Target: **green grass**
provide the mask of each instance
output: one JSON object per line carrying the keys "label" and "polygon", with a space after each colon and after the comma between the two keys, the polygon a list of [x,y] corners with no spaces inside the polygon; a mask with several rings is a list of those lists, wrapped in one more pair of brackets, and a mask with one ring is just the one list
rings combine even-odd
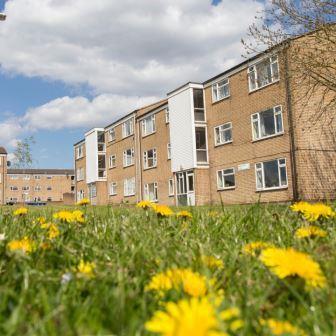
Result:
{"label": "green grass", "polygon": [[[204,274],[209,273],[199,261],[201,255],[215,255],[222,259],[225,266],[223,270],[218,270],[214,273],[225,292],[225,303],[241,308],[244,327],[238,335],[268,335],[259,325],[259,318],[274,318],[288,321],[305,330],[308,335],[336,335],[336,244],[335,221],[329,220],[322,227],[328,231],[328,237],[311,240],[299,240],[294,238],[295,229],[302,225],[302,220],[285,205],[255,205],[216,208],[220,215],[214,219],[208,215],[209,208],[190,208],[194,218],[186,226],[176,219],[158,220],[153,212],[148,215],[143,211],[132,208],[87,207],[86,212],[86,225],[60,224],[61,234],[52,244],[52,248],[45,251],[38,249],[29,255],[23,255],[8,252],[7,241],[27,236],[39,243],[43,239],[44,231],[33,223],[34,218],[42,215],[52,220],[53,208],[30,209],[27,218],[13,219],[11,208],[0,208],[0,233],[5,233],[6,239],[0,242],[0,335],[145,335],[144,324],[159,306],[153,294],[143,290],[153,274],[173,266],[189,267]],[[243,244],[257,240],[268,241],[280,247],[292,246],[301,251],[308,253],[320,264],[328,282],[327,288],[308,292],[299,284],[288,281],[280,281],[265,268],[258,259],[241,253]],[[96,276],[91,279],[76,278],[75,273],[72,280],[66,284],[61,284],[62,274],[73,271],[82,258],[96,263]]]}

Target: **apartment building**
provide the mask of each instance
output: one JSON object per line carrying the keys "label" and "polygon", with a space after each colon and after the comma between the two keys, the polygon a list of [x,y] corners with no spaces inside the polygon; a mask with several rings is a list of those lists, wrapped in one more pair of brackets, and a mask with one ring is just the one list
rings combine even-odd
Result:
{"label": "apartment building", "polygon": [[85,139],[75,145],[76,187],[77,199],[89,197],[93,204],[106,204],[133,203],[146,199],[172,205],[198,205],[218,203],[233,204],[241,203],[290,201],[294,199],[316,200],[321,199],[336,199],[336,169],[335,132],[336,126],[335,111],[326,112],[326,118],[314,119],[318,101],[306,104],[295,97],[301,84],[288,74],[288,59],[286,53],[275,50],[254,57],[202,83],[190,82],[168,93],[167,98],[154,104],[133,111],[104,128],[94,129],[85,134]]}

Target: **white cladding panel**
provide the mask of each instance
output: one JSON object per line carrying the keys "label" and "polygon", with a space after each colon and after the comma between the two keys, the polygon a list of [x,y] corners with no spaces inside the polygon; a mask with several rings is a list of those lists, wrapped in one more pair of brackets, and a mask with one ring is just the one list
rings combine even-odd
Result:
{"label": "white cladding panel", "polygon": [[192,109],[192,90],[190,87],[168,98],[169,112],[171,150],[171,154],[172,171],[174,172],[194,168],[194,152],[195,154],[194,145],[194,123]]}
{"label": "white cladding panel", "polygon": [[85,136],[86,152],[86,183],[92,183],[97,181],[98,179],[98,150],[97,135],[97,131],[93,131]]}

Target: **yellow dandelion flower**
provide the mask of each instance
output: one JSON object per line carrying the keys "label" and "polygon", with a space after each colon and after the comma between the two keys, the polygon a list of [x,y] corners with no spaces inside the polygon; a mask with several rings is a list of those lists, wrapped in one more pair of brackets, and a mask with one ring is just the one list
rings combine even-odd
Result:
{"label": "yellow dandelion flower", "polygon": [[150,332],[157,333],[163,336],[189,335],[196,336],[223,336],[228,334],[220,332],[219,328],[220,326],[220,322],[216,315],[216,310],[208,298],[192,298],[189,300],[181,300],[177,303],[173,302],[169,302],[165,304],[165,310],[156,312],[150,321],[145,324],[145,328]]}
{"label": "yellow dandelion flower", "polygon": [[51,224],[49,228],[48,234],[48,238],[51,240],[59,236],[60,234],[60,232],[58,228],[55,224]]}
{"label": "yellow dandelion flower", "polygon": [[84,223],[85,221],[84,213],[83,212],[79,210],[76,210],[72,212],[72,220],[75,222],[80,223]]}
{"label": "yellow dandelion flower", "polygon": [[301,239],[301,238],[316,237],[325,237],[327,234],[327,232],[315,226],[311,225],[310,226],[304,227],[299,228],[295,233],[295,237]]}
{"label": "yellow dandelion flower", "polygon": [[201,260],[203,264],[207,267],[211,269],[222,269],[224,268],[224,264],[222,260],[213,256],[209,256],[203,255],[205,256],[201,256]]}
{"label": "yellow dandelion flower", "polygon": [[291,207],[292,211],[293,211],[301,213],[306,220],[312,222],[319,220],[321,218],[331,218],[336,217],[336,212],[329,206],[322,203],[318,203],[312,204],[305,202],[300,202],[293,204]]}
{"label": "yellow dandelion flower", "polygon": [[94,270],[96,266],[95,267],[95,263],[91,262],[86,262],[83,260],[81,260],[77,267],[77,274],[80,275],[91,278],[92,277],[94,277]]}
{"label": "yellow dandelion flower", "polygon": [[220,314],[220,318],[225,321],[228,320],[232,320],[230,319],[236,318],[240,316],[240,310],[238,308],[234,307],[223,310]]}
{"label": "yellow dandelion flower", "polygon": [[153,209],[159,217],[168,217],[174,214],[173,213],[173,212],[168,206],[164,205],[155,205],[154,204]]}
{"label": "yellow dandelion flower", "polygon": [[35,220],[37,220],[37,224],[38,222],[41,226],[47,222],[45,217],[39,217]]}
{"label": "yellow dandelion flower", "polygon": [[73,221],[73,216],[72,212],[68,211],[59,211],[53,215],[54,219],[57,219],[62,222],[66,222],[69,223]]}
{"label": "yellow dandelion flower", "polygon": [[24,239],[18,240],[13,240],[8,243],[7,246],[10,251],[21,251],[28,254],[32,252],[34,247],[34,243],[27,237],[22,238]]}
{"label": "yellow dandelion flower", "polygon": [[257,242],[252,242],[245,245],[244,244],[243,250],[242,248],[243,253],[248,254],[254,256],[258,255],[262,250],[268,248],[272,247],[274,246],[270,243],[261,241],[255,241]]}
{"label": "yellow dandelion flower", "polygon": [[187,219],[191,219],[193,218],[192,214],[188,211],[179,211],[176,215],[177,217],[185,220]]}
{"label": "yellow dandelion flower", "polygon": [[321,287],[321,288],[326,286],[326,279],[321,270],[319,264],[314,261],[309,255],[299,252],[292,248],[269,248],[261,251],[260,259],[271,271],[281,279],[288,277],[295,276],[302,278],[305,282],[308,289],[312,288]]}
{"label": "yellow dandelion flower", "polygon": [[310,206],[310,203],[302,201],[298,202],[297,202],[291,205],[290,208],[293,212],[297,212],[302,213],[306,211]]}
{"label": "yellow dandelion flower", "polygon": [[234,332],[240,329],[244,326],[244,324],[243,320],[239,319],[235,320],[230,323],[229,329]]}
{"label": "yellow dandelion flower", "polygon": [[76,204],[79,206],[85,206],[90,204],[90,200],[86,198],[83,198],[83,199],[77,202]]}
{"label": "yellow dandelion flower", "polygon": [[191,296],[196,297],[204,296],[207,292],[207,281],[206,277],[187,269],[183,273],[181,277],[182,289],[183,287],[184,292]]}
{"label": "yellow dandelion flower", "polygon": [[154,204],[153,202],[144,200],[145,201],[139,201],[141,202],[137,203],[136,207],[141,208],[145,210],[147,210],[151,208],[153,208]]}
{"label": "yellow dandelion flower", "polygon": [[16,209],[13,214],[14,216],[18,216],[21,217],[27,215],[28,211],[28,209],[23,207]]}
{"label": "yellow dandelion flower", "polygon": [[307,334],[302,330],[301,329],[294,326],[290,323],[286,321],[280,321],[273,319],[262,319],[260,322],[261,325],[267,327],[272,334],[281,336],[282,335],[304,336]]}
{"label": "yellow dandelion flower", "polygon": [[220,214],[216,211],[210,211],[208,214],[209,217],[212,218],[217,218],[219,215]]}
{"label": "yellow dandelion flower", "polygon": [[39,226],[43,229],[49,229],[52,224],[53,223],[43,223]]}

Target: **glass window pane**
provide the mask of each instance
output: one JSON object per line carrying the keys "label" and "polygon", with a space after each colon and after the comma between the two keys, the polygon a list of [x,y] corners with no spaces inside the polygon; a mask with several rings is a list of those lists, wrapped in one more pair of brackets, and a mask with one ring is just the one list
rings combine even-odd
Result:
{"label": "glass window pane", "polygon": [[273,109],[271,109],[260,113],[260,121],[261,135],[262,137],[271,135],[275,134],[275,127],[274,118]]}
{"label": "glass window pane", "polygon": [[229,129],[225,131],[224,134],[224,141],[227,142],[231,141],[232,139],[232,129]]}
{"label": "glass window pane", "polygon": [[265,184],[265,188],[279,187],[280,185],[278,169],[278,162],[279,161],[276,160],[272,161],[264,162],[264,172]]}
{"label": "glass window pane", "polygon": [[196,149],[206,149],[206,135],[205,128],[203,127],[199,127],[195,129],[196,131]]}
{"label": "glass window pane", "polygon": [[263,187],[262,175],[262,171],[261,170],[257,170],[257,174],[256,172],[257,178],[257,189],[262,189]]}
{"label": "glass window pane", "polygon": [[235,178],[234,174],[229,175],[225,176],[225,186],[226,188],[235,186]]}
{"label": "glass window pane", "polygon": [[203,91],[202,89],[193,89],[194,107],[195,108],[199,108],[203,109],[204,108]]}
{"label": "glass window pane", "polygon": [[280,174],[281,182],[281,186],[286,186],[287,184],[287,178],[286,167],[280,167]]}
{"label": "glass window pane", "polygon": [[279,133],[283,131],[282,126],[282,114],[280,113],[278,114],[276,114],[276,127],[278,133],[279,131]]}

